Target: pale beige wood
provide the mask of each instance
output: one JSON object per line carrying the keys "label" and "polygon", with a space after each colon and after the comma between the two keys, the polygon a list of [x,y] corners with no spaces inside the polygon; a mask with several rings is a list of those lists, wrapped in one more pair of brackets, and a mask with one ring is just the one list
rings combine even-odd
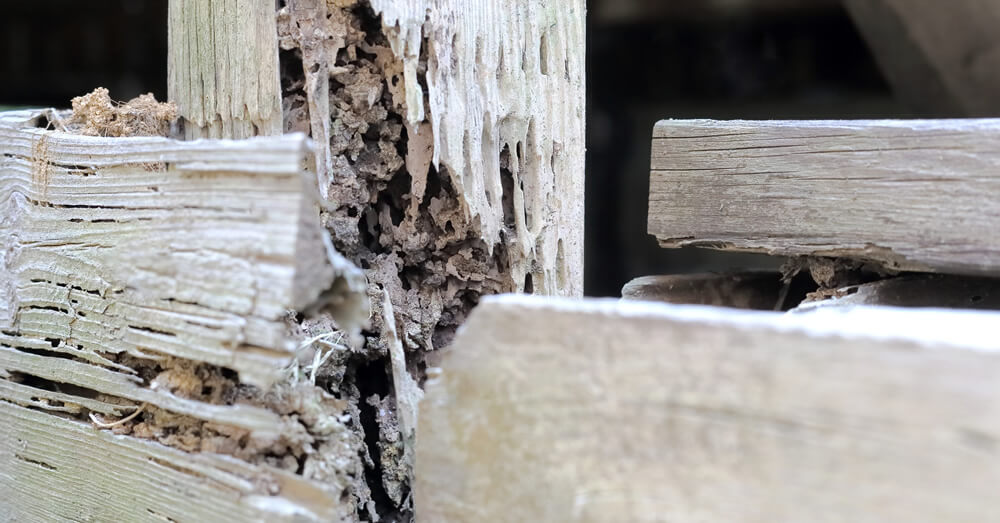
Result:
{"label": "pale beige wood", "polygon": [[995,29],[1000,22],[1000,3],[981,0],[953,0],[943,3],[938,0],[845,0],[844,4],[871,48],[880,66],[896,92],[922,112],[953,116],[1000,116],[1000,101],[995,94],[1000,87],[1000,40]]}
{"label": "pale beige wood", "polygon": [[1000,193],[1000,120],[851,121],[662,121],[655,126],[652,148],[648,230],[666,247],[690,245],[788,255],[842,256],[875,261],[893,269],[981,274],[1000,274],[1000,211],[995,196]]}
{"label": "pale beige wood", "polygon": [[274,0],[170,0],[168,4],[168,98],[177,104],[186,138],[242,138],[282,134],[281,98],[278,71],[278,50]]}
{"label": "pale beige wood", "polygon": [[996,450],[1000,436],[1000,341],[993,334],[1000,318],[996,313],[904,310],[885,308],[829,309],[797,315],[618,301],[573,301],[504,296],[487,300],[476,309],[426,388],[417,435],[416,512],[422,521],[915,521],[988,521],[1000,518],[996,495],[1000,466]]}
{"label": "pale beige wood", "polygon": [[332,486],[321,486],[290,473],[267,467],[250,465],[235,459],[206,453],[190,454],[139,439],[118,436],[83,423],[10,404],[4,404],[0,410],[0,488],[4,493],[0,508],[0,520],[7,521],[221,521],[339,521],[349,517],[344,505],[338,502],[338,490]]}

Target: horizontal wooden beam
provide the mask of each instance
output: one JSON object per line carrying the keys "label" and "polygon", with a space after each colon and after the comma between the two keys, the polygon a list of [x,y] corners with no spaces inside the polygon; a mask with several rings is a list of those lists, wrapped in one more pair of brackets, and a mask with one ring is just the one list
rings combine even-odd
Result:
{"label": "horizontal wooden beam", "polygon": [[995,490],[1000,481],[1000,402],[996,394],[1000,371],[1000,339],[993,335],[1000,320],[996,313],[865,308],[825,309],[808,314],[786,314],[620,301],[564,301],[512,296],[486,300],[473,313],[427,387],[416,438],[416,512],[426,521],[917,521],[985,521],[1000,518]]}
{"label": "horizontal wooden beam", "polygon": [[691,245],[789,255],[841,256],[876,261],[892,269],[1000,275],[1000,120],[976,120],[852,121],[662,121],[655,126],[652,148],[648,230],[666,247]]}

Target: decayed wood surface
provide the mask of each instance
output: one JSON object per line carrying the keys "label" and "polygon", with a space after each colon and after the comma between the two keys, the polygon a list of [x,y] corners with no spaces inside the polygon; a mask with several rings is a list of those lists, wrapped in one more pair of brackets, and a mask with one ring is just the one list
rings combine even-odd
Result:
{"label": "decayed wood surface", "polygon": [[996,313],[906,310],[886,308],[828,309],[797,315],[617,301],[576,302],[505,296],[485,302],[473,314],[438,373],[427,385],[417,434],[416,511],[424,521],[988,521],[1000,518],[995,489],[1000,479],[1000,401],[996,395],[1000,369],[1000,342],[993,334],[1000,318]]}
{"label": "decayed wood surface", "polygon": [[994,2],[978,0],[952,0],[944,4],[937,0],[846,0],[844,4],[871,48],[881,68],[896,91],[916,108],[927,112],[951,116],[1000,116],[1000,101],[995,94],[1000,87],[1000,40],[995,29],[1000,22],[1000,5]]}
{"label": "decayed wood surface", "polygon": [[331,493],[296,475],[214,454],[191,454],[157,444],[96,429],[90,425],[4,402],[0,411],[0,486],[4,493],[0,508],[0,521],[175,521],[340,521],[347,517],[346,507]]}
{"label": "decayed wood surface", "polygon": [[876,261],[892,269],[989,274],[1000,274],[1000,211],[995,196],[1000,193],[1000,120],[839,121],[662,121],[655,126],[652,149],[648,230],[666,247],[691,245],[789,255],[843,256]]}
{"label": "decayed wood surface", "polygon": [[177,104],[187,138],[242,138],[282,134],[282,121],[275,5],[274,0],[169,0],[168,5],[168,98]]}
{"label": "decayed wood surface", "polygon": [[696,274],[643,276],[630,281],[622,288],[622,298],[628,300],[654,301],[677,304],[707,305],[746,309],[773,310],[780,307],[779,301],[782,295],[781,273],[770,271],[755,271],[726,274],[716,274],[712,273]]}

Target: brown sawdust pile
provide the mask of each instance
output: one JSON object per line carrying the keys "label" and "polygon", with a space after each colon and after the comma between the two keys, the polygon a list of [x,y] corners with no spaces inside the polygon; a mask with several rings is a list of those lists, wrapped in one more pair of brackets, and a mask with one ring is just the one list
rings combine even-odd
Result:
{"label": "brown sawdust pile", "polygon": [[149,136],[169,136],[171,125],[177,118],[177,106],[171,102],[159,103],[151,93],[141,95],[123,104],[113,102],[106,87],[98,87],[92,92],[82,96],[73,98],[71,102],[73,113],[69,122],[70,130],[84,135],[108,137]]}

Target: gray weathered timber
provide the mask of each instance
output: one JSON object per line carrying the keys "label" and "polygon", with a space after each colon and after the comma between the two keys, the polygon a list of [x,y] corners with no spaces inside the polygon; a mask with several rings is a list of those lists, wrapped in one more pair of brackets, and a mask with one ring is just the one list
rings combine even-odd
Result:
{"label": "gray weathered timber", "polygon": [[971,120],[855,121],[662,121],[655,126],[652,149],[648,231],[667,247],[690,245],[788,255],[841,256],[876,261],[892,269],[1000,275],[1000,120]]}
{"label": "gray weathered timber", "polygon": [[798,315],[619,301],[576,301],[519,297],[487,299],[476,309],[426,388],[417,435],[415,500],[417,513],[423,521],[739,521],[762,522],[835,521],[991,521],[1000,518],[995,489],[1000,479],[1000,398],[1000,341],[994,334],[1000,315],[975,311],[906,310],[887,308],[825,309]]}

